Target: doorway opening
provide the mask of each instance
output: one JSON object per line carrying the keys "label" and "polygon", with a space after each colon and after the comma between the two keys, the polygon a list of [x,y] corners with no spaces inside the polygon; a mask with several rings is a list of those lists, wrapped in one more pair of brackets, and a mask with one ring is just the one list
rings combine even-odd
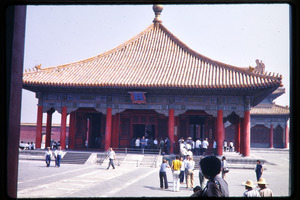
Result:
{"label": "doorway opening", "polygon": [[141,138],[144,136],[147,138],[155,138],[155,125],[149,124],[134,124],[133,127],[133,137],[138,138],[138,137]]}
{"label": "doorway opening", "polygon": [[206,137],[205,134],[205,116],[190,116],[189,121],[189,137],[190,137],[194,140],[198,138],[201,140],[202,140]]}
{"label": "doorway opening", "polygon": [[87,116],[87,133],[88,148],[92,148],[99,149],[101,148],[101,113],[88,113]]}

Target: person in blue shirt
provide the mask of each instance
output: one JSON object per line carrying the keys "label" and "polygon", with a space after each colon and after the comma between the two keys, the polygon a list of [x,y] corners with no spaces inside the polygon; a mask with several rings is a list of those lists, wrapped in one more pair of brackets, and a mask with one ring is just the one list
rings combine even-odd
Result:
{"label": "person in blue shirt", "polygon": [[[170,168],[166,159],[163,159],[163,161],[161,165],[159,173],[160,183],[160,188],[163,189],[163,184],[164,186],[165,184],[165,189],[168,189],[168,183],[167,179],[166,170],[168,168]],[[164,181],[164,184],[163,183]]]}
{"label": "person in blue shirt", "polygon": [[257,160],[256,168],[255,169],[257,180],[258,182],[261,177],[263,172],[263,167],[260,160]]}

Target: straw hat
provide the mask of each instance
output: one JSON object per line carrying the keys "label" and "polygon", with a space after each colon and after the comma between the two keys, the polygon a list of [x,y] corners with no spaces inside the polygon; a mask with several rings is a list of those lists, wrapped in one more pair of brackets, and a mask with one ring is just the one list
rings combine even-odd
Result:
{"label": "straw hat", "polygon": [[242,184],[248,186],[248,187],[252,187],[252,188],[256,186],[252,183],[254,182],[250,180],[245,181],[247,182],[242,182]]}
{"label": "straw hat", "polygon": [[187,139],[191,140],[193,138],[189,137]]}
{"label": "straw hat", "polygon": [[258,182],[256,183],[259,184],[267,185],[267,183],[265,179],[264,178],[260,178]]}

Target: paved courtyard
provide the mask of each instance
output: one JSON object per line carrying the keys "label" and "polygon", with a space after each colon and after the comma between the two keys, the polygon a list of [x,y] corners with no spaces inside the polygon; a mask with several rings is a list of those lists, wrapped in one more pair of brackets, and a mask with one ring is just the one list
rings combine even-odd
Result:
{"label": "paved courtyard", "polygon": [[[185,184],[181,185],[180,192],[172,192],[172,174],[170,169],[167,174],[169,185],[169,189],[163,190],[159,188],[159,181],[158,174],[159,168],[126,166],[116,166],[115,170],[106,170],[107,165],[95,165],[97,164],[86,165],[64,164],[60,168],[54,167],[54,161],[49,168],[45,167],[45,162],[41,161],[19,160],[18,188],[18,198],[35,198],[58,197],[173,197],[187,197],[192,194],[192,190],[185,188]],[[264,159],[268,161],[264,166],[266,169],[263,176],[269,184],[269,188],[273,190],[274,196],[289,196],[289,151],[285,150],[269,149],[251,149],[251,157]],[[253,169],[241,169],[235,168],[230,170],[229,174],[227,174],[227,180],[229,187],[230,196],[238,197],[242,195],[244,191],[244,187],[241,183],[249,179],[256,182],[256,178],[253,164]],[[198,170],[195,170],[195,186],[199,185]],[[225,152],[228,156],[235,153]]]}

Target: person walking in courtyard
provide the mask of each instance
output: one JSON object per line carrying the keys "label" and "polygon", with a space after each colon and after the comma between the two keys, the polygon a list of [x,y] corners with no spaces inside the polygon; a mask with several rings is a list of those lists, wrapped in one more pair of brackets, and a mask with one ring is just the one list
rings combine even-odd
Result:
{"label": "person walking in courtyard", "polygon": [[55,161],[56,165],[54,166],[60,167],[61,160],[63,156],[63,151],[61,150],[61,146],[59,146],[57,150],[56,150],[54,154],[55,154]]}
{"label": "person walking in courtyard", "polygon": [[176,159],[172,161],[171,169],[173,173],[173,191],[175,191],[179,192],[180,184],[179,179],[180,169],[182,165],[182,162],[178,159],[180,159],[180,156],[178,155],[176,155]]}
{"label": "person walking in courtyard", "polygon": [[115,168],[113,161],[115,160],[116,156],[116,155],[112,148],[110,146],[109,151],[107,156],[109,159],[109,164],[107,168],[107,171],[111,165],[112,166],[114,170]]}
{"label": "person walking in courtyard", "polygon": [[52,156],[52,150],[51,152],[50,147],[47,147],[47,151],[45,153],[45,158],[46,166],[49,167],[50,167],[51,160]]}
{"label": "person walking in courtyard", "polygon": [[206,179],[208,179],[207,183],[203,191],[203,196],[214,197],[228,197],[229,195],[229,191],[227,182],[218,175],[221,171],[221,162],[217,157],[213,156],[205,156],[200,162],[201,169],[203,174]]}
{"label": "person walking in courtyard", "polygon": [[229,171],[228,166],[227,168],[227,163],[226,158],[224,155],[222,158],[221,167],[222,173],[222,177],[225,181],[226,177],[226,175]]}
{"label": "person walking in courtyard", "polygon": [[186,182],[187,188],[193,188],[194,186],[194,171],[195,163],[193,159],[193,157],[189,157],[189,160],[187,164],[187,178]]}
{"label": "person walking in courtyard", "polygon": [[263,173],[263,167],[260,160],[257,160],[256,168],[255,169],[257,181],[259,181],[259,180],[261,177]]}
{"label": "person walking in courtyard", "polygon": [[164,184],[165,186],[164,188],[167,189],[168,189],[168,182],[167,180],[166,169],[171,167],[169,166],[166,159],[163,159],[163,163],[161,165],[159,174],[160,182],[160,188],[163,189],[163,186]]}
{"label": "person walking in courtyard", "polygon": [[260,178],[258,182],[257,183],[259,187],[260,188],[259,193],[261,197],[273,197],[273,193],[272,190],[266,187],[267,183],[265,179],[264,178]]}
{"label": "person walking in courtyard", "polygon": [[260,197],[260,195],[258,191],[254,189],[252,189],[256,186],[252,183],[254,182],[250,180],[246,180],[248,181],[242,183],[244,186],[245,184],[245,187],[246,191],[244,192],[243,197]]}

